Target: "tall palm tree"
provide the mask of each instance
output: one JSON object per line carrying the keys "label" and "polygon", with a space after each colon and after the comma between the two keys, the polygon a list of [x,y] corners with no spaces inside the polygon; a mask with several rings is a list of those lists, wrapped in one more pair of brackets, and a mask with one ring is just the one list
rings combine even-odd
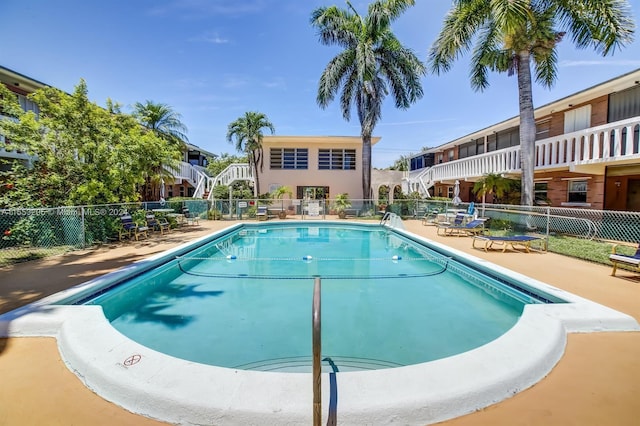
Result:
{"label": "tall palm tree", "polygon": [[320,42],[325,45],[336,45],[344,49],[330,61],[321,75],[318,88],[317,101],[322,108],[326,108],[334,99],[341,88],[340,102],[343,118],[349,122],[351,115],[351,108],[355,106],[360,124],[363,147],[362,170],[363,197],[371,199],[371,136],[376,125],[381,118],[382,106],[385,97],[391,92],[397,108],[406,109],[413,103],[422,97],[423,91],[420,79],[425,73],[426,68],[413,52],[402,45],[392,32],[390,26],[406,9],[415,4],[415,0],[376,0],[369,5],[367,16],[360,16],[349,1],[347,11],[334,6],[317,8],[312,14],[311,23],[319,32]]}
{"label": "tall palm tree", "polygon": [[185,144],[189,141],[186,135],[187,127],[182,123],[180,114],[176,112],[168,105],[146,100],[145,103],[135,102],[133,115],[141,125],[148,129],[161,139],[165,141],[175,151],[173,156],[176,162],[172,164],[158,164],[150,168],[143,192],[146,199],[148,192],[153,192],[149,199],[159,199],[163,197],[161,193],[161,186],[164,181],[174,181],[175,177],[171,171],[176,166],[178,161],[186,148]]}
{"label": "tall palm tree", "polygon": [[141,124],[152,131],[158,136],[181,149],[184,149],[184,144],[188,142],[188,138],[186,134],[188,130],[182,121],[182,116],[173,110],[169,105],[146,100],[145,103],[136,102],[134,106],[134,115]]}
{"label": "tall palm tree", "polygon": [[228,125],[227,140],[231,143],[235,142],[235,146],[237,151],[246,153],[250,164],[253,168],[255,181],[254,194],[256,197],[259,193],[259,186],[258,165],[261,172],[263,168],[263,152],[262,143],[264,135],[262,129],[266,128],[274,135],[275,129],[273,125],[267,118],[265,114],[257,112],[246,112],[245,114]]}
{"label": "tall palm tree", "polygon": [[488,86],[487,71],[506,72],[510,75],[517,74],[519,94],[520,136],[522,171],[522,183],[521,204],[531,206],[534,200],[535,138],[536,133],[532,95],[531,65],[534,65],[536,82],[550,88],[555,82],[557,75],[557,46],[567,32],[578,49],[590,47],[605,56],[633,40],[634,26],[628,2],[624,0],[491,0],[455,0],[452,8],[446,16],[442,30],[430,50],[429,67],[434,73],[447,72],[456,58],[468,50],[475,41],[471,66],[471,85],[476,90],[483,90]]}

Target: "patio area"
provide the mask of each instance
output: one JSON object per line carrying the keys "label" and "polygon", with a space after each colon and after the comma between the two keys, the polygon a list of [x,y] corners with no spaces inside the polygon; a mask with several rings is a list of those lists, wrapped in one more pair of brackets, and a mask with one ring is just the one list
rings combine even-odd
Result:
{"label": "patio area", "polygon": [[[591,333],[569,335],[565,355],[549,375],[539,383],[507,400],[475,413],[442,423],[446,425],[635,425],[640,417],[640,361],[640,333]],[[87,389],[61,360],[54,338],[14,338],[0,340],[0,375],[3,384],[0,388],[0,424],[12,425],[35,424],[60,425],[158,425],[163,423],[130,413],[104,400]],[[113,244],[94,250],[80,251],[0,269],[0,314],[12,309],[193,239],[231,225],[230,221],[201,221],[199,226],[144,240]],[[617,277],[610,277],[611,267],[571,259],[557,254],[508,250],[504,253],[472,248],[472,238],[449,238],[436,235],[436,226],[422,226],[421,220],[408,220],[403,223],[409,231],[537,279],[630,315],[640,322],[640,281],[637,274],[621,271]],[[338,405],[338,424],[340,424],[340,409]]]}

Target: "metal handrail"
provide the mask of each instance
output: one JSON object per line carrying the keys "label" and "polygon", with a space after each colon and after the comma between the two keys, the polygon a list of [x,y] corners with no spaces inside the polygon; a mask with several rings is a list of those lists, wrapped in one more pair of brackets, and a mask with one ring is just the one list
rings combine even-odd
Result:
{"label": "metal handrail", "polygon": [[313,378],[313,422],[314,426],[320,426],[322,421],[321,404],[321,279],[316,276],[314,283],[314,287],[312,309],[312,326]]}

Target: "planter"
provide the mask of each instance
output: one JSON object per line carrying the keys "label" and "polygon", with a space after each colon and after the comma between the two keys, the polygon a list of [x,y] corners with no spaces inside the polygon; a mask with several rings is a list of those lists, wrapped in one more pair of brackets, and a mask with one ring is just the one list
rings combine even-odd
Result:
{"label": "planter", "polygon": [[347,213],[346,215],[346,211],[342,210],[338,212],[338,217],[341,219],[346,219]]}
{"label": "planter", "polygon": [[287,216],[287,212],[284,210],[280,210],[282,211],[278,212],[278,218],[281,219],[286,219]]}

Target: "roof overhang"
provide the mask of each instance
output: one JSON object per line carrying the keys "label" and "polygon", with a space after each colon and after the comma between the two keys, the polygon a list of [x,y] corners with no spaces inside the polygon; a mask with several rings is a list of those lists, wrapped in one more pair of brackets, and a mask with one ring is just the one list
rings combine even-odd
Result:
{"label": "roof overhang", "polygon": [[[338,144],[343,145],[362,145],[362,138],[359,136],[278,136],[274,135],[272,136],[264,136],[263,142],[271,144],[290,144],[294,143],[301,144],[319,144],[334,145]],[[371,143],[372,146],[380,141],[381,137],[375,137],[371,136]]]}

